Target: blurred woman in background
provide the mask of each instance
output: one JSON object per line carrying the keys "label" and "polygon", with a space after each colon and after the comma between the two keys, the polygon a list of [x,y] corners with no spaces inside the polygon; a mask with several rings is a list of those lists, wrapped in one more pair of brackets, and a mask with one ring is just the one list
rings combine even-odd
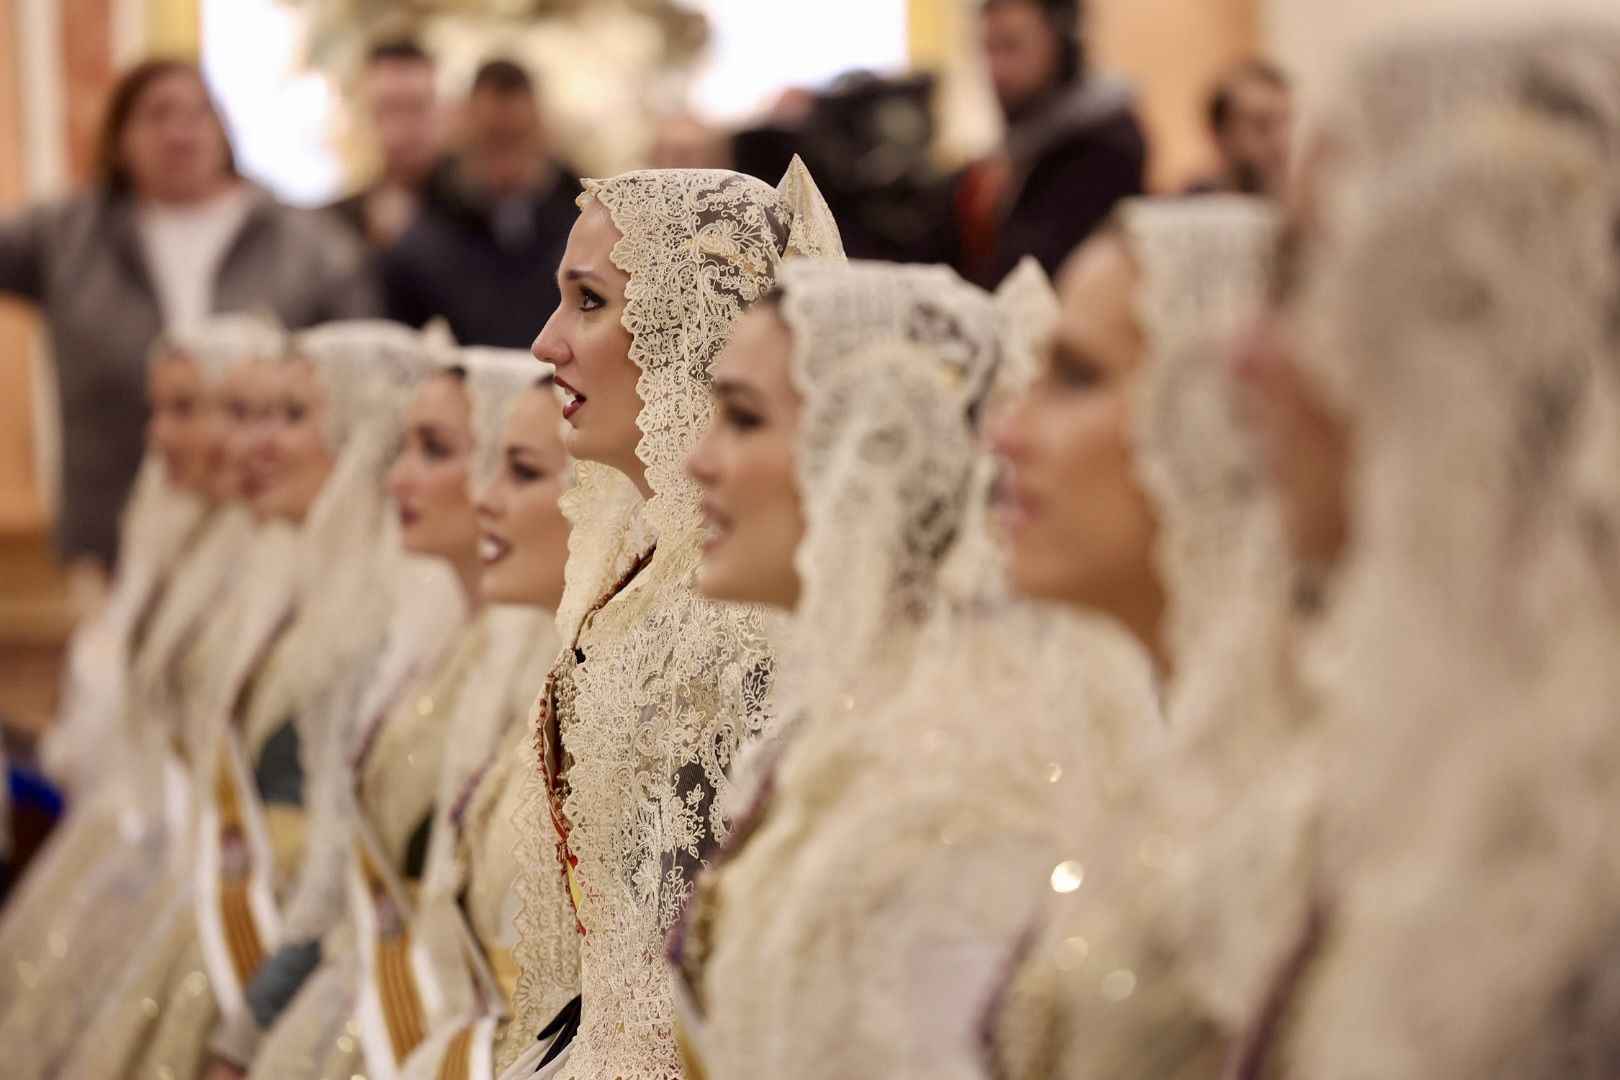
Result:
{"label": "blurred woman in background", "polygon": [[285,207],[238,175],[223,122],[196,66],[183,60],[148,60],[128,72],[113,91],[99,142],[96,180],[89,191],[0,218],[0,291],[39,303],[54,357],[62,447],[56,548],[62,559],[107,572],[117,553],[118,516],[134,481],[146,411],[141,405],[142,356],[164,328],[186,328],[213,312],[261,310],[293,329],[374,312],[377,304],[357,239],[313,214]]}
{"label": "blurred woman in background", "polygon": [[1065,269],[1057,337],[1041,376],[997,424],[993,443],[1009,464],[1004,508],[1012,580],[1024,594],[1109,618],[1128,631],[1159,673],[1167,740],[1123,781],[1105,816],[1071,823],[1065,856],[1042,887],[1053,902],[994,1016],[994,1074],[1028,1078],[1149,1076],[1171,1080],[1213,1076],[1250,1019],[1251,1009],[1293,944],[1310,898],[1310,774],[1296,750],[1298,719],[1281,655],[1291,582],[1256,448],[1241,422],[1222,350],[1261,298],[1274,230],[1272,213],[1257,199],[1214,195],[1201,200],[1130,201]]}
{"label": "blurred woman in background", "polygon": [[[425,1039],[399,1071],[399,1076],[433,1080],[443,1075],[492,1076],[527,1048],[529,1036],[510,1024],[517,974],[513,951],[517,940],[517,804],[532,757],[529,720],[535,694],[557,654],[555,612],[562,598],[569,526],[558,502],[573,476],[561,436],[561,404],[548,376],[536,382],[532,359],[510,371],[528,384],[520,392],[480,393],[470,370],[469,388],[475,400],[499,400],[499,407],[481,409],[480,424],[505,416],[493,453],[479,453],[483,484],[477,500],[484,567],[479,589],[490,610],[492,674],[477,694],[465,694],[448,720],[456,747],[441,775],[437,825],[412,933],[422,948],[438,1004],[425,1012]],[[578,930],[560,874],[550,899],[549,930],[544,909],[530,908],[531,932],[549,936],[533,952],[548,962],[531,977],[546,1009],[558,1011],[579,991]]]}

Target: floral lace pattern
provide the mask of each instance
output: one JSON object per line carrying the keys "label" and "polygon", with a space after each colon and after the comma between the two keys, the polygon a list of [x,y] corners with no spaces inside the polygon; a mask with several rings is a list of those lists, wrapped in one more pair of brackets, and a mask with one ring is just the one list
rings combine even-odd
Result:
{"label": "floral lace pattern", "polygon": [[[713,1074],[769,1077],[962,1075],[990,985],[1028,922],[1039,894],[1031,879],[1050,864],[1051,821],[1072,821],[1096,787],[1088,773],[1108,755],[1084,679],[1088,627],[1008,603],[983,516],[990,470],[972,425],[989,401],[1029,375],[1031,350],[990,297],[941,269],[852,264],[848,269],[791,265],[783,274],[783,314],[794,334],[793,373],[801,394],[797,471],[808,531],[797,555],[803,591],[795,614],[784,705],[796,723],[768,776],[748,834],[706,879],[682,961],[702,1007],[702,1043]],[[993,723],[994,709],[1016,707],[1017,726]],[[1013,290],[1030,311],[1029,285],[1024,279]]]}
{"label": "floral lace pattern", "polygon": [[[640,367],[640,455],[653,496],[643,504],[627,476],[598,465],[581,462],[562,506],[574,525],[564,600],[558,615],[561,638],[576,650],[570,678],[573,716],[563,737],[569,766],[564,785],[549,786],[544,765],[553,753],[544,730],[536,731],[537,764],[520,807],[520,968],[515,1023],[532,1037],[549,1019],[536,986],[559,869],[549,817],[565,818],[580,891],[582,1023],[565,1076],[666,1079],[678,1075],[662,940],[686,900],[692,875],[725,829],[722,807],[727,768],[740,745],[766,728],[771,650],[762,613],[699,601],[690,585],[699,560],[698,490],[685,474],[682,460],[711,418],[710,367],[744,309],[773,286],[781,261],[789,255],[842,256],[835,225],[802,164],[795,162],[780,188],[726,171],[655,170],[587,183],[583,199],[601,202],[621,234],[611,258],[629,277],[622,321],[633,337],[629,356]],[[657,553],[631,584],[581,625],[610,587],[655,542]]]}

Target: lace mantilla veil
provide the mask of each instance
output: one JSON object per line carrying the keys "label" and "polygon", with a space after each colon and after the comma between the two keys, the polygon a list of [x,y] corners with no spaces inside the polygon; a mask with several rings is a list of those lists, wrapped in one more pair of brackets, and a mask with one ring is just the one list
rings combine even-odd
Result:
{"label": "lace mantilla veil", "polygon": [[373,704],[425,660],[441,652],[465,616],[455,578],[444,566],[403,555],[382,482],[401,441],[405,406],[415,385],[439,364],[440,349],[418,332],[379,319],[331,323],[295,336],[289,355],[310,361],[325,401],[324,430],[335,464],[298,535],[295,563],[296,613],[253,694],[246,731],[289,715],[297,719],[305,779],[308,849],[282,910],[281,941],[318,941],[341,917],[352,798],[351,763]]}
{"label": "lace mantilla veil", "polygon": [[[807,529],[796,559],[803,588],[784,662],[781,709],[793,729],[763,774],[748,833],[707,881],[680,959],[704,1005],[702,1053],[717,1075],[953,1075],[936,1067],[974,1031],[981,1004],[947,962],[935,972],[946,993],[927,986],[927,964],[1009,946],[1029,916],[1001,905],[1024,864],[1046,861],[1039,842],[1023,845],[1034,820],[1086,787],[1080,695],[1055,706],[1047,691],[1082,666],[1071,663],[1089,629],[1008,603],[984,511],[993,468],[978,446],[973,423],[1033,370],[1036,339],[1049,330],[1055,303],[1042,275],[1026,267],[993,299],[941,268],[854,264],[848,269],[796,264],[783,272],[782,314],[793,333],[793,375],[801,397],[797,469]],[[983,987],[997,965],[968,962]],[[1011,725],[994,722],[997,709],[1017,718]],[[1069,733],[1054,742],[1056,716]]]}
{"label": "lace mantilla veil", "polygon": [[[42,741],[42,760],[49,775],[83,793],[102,773],[113,772],[127,785],[142,786],[138,762],[153,763],[131,743],[120,752],[110,749],[107,737],[139,739],[126,723],[108,731],[108,718],[127,714],[126,697],[137,627],[147,618],[171,578],[184,572],[183,561],[211,509],[202,497],[170,485],[160,458],[150,452],[142,463],[129,504],[124,508],[118,570],[105,606],[75,634],[69,648],[62,711]],[[278,357],[283,337],[271,322],[249,315],[216,315],[185,330],[166,333],[150,350],[149,363],[174,354],[193,361],[208,393],[214,393],[230,369],[244,359]],[[139,791],[129,790],[120,795],[131,812],[141,800]]]}
{"label": "lace mantilla veil", "polygon": [[1167,595],[1166,638],[1174,668],[1166,688],[1170,741],[1128,785],[1106,818],[1078,825],[1069,839],[1071,868],[1041,939],[1006,992],[994,1037],[999,1073],[1009,1077],[1211,1076],[1229,1035],[1239,1028],[1296,934],[1310,893],[1304,851],[1310,823],[1311,771],[1294,767],[1293,715],[1277,669],[1290,577],[1281,550],[1276,510],[1261,482],[1260,461],[1238,413],[1220,350],[1260,299],[1275,233],[1273,213],[1254,199],[1213,196],[1200,200],[1129,201],[1119,212],[1120,229],[1140,272],[1135,304],[1146,347],[1132,396],[1135,468],[1160,518],[1156,558]]}
{"label": "lace mantilla veil", "polygon": [[[1354,530],[1336,604],[1346,652],[1327,730],[1326,844],[1334,874],[1328,945],[1308,986],[1287,1062],[1301,1074],[1331,1080],[1380,1076],[1585,1077],[1611,1073],[1615,1050],[1614,944],[1620,927],[1620,878],[1613,858],[1620,749],[1614,725],[1620,654],[1620,491],[1613,464],[1620,459],[1620,256],[1613,231],[1620,199],[1620,27],[1599,21],[1452,35],[1437,41],[1400,43],[1370,54],[1348,87],[1342,171],[1328,206],[1329,234],[1309,264],[1301,310],[1312,373],[1355,422],[1350,500]],[[1413,87],[1417,105],[1391,94],[1391,81]]]}
{"label": "lace mantilla veil", "polygon": [[[656,170],[587,182],[581,204],[594,200],[606,207],[622,237],[611,252],[614,263],[629,275],[623,323],[633,336],[629,356],[641,369],[640,457],[652,495],[644,504],[625,475],[591,462],[576,464],[577,485],[562,500],[573,526],[565,594],[558,616],[559,635],[587,658],[572,670],[573,718],[564,736],[569,765],[561,811],[569,823],[580,893],[582,1022],[564,1076],[666,1079],[678,1074],[662,945],[708,847],[726,831],[720,804],[732,758],[769,720],[767,693],[772,663],[765,616],[758,609],[701,602],[690,586],[699,560],[699,493],[682,462],[711,417],[710,367],[742,312],[772,287],[782,260],[793,255],[842,258],[842,246],[829,211],[803,165],[796,160],[779,187],[728,171]],[[544,970],[556,876],[561,873],[542,758],[538,758],[520,809],[520,967],[515,1024],[531,1036],[550,1020],[532,973]],[[630,564],[656,543],[655,554],[630,589],[584,621]],[[537,729],[536,750],[548,754]]]}

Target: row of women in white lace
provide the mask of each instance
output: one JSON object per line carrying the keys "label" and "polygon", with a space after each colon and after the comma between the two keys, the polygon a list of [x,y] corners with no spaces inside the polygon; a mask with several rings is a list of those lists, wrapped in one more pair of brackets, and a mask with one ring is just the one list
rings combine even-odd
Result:
{"label": "row of women in white lace", "polygon": [[[123,757],[86,776],[70,815],[0,922],[5,951],[8,1076],[201,1075],[212,1035],[219,1074],[352,1075],[360,1048],[379,1058],[372,1074],[437,1076],[443,1061],[492,1059],[514,986],[511,834],[503,811],[518,789],[508,759],[542,663],[549,663],[568,532],[558,500],[568,472],[557,401],[532,358],[444,348],[421,334],[387,323],[332,324],[282,344],[271,330],[231,317],[181,337],[153,364],[152,458],[114,602],[86,634],[70,731],[82,732],[92,691],[119,722],[90,737]],[[158,503],[198,507],[195,515],[164,521]],[[564,997],[576,989],[569,956],[558,956]],[[470,478],[490,475],[474,513]],[[470,627],[460,612],[490,601]]]}
{"label": "row of women in white lace", "polygon": [[[1135,212],[1074,267],[1050,378],[1027,398],[997,439],[1014,467],[1013,568],[1028,590],[1107,609],[1134,629],[1168,674],[1171,746],[1099,826],[1073,834],[1075,867],[1046,932],[1013,979],[996,1015],[992,1069],[1003,1076],[1594,1077],[1613,1075],[1617,1058],[1614,938],[1620,891],[1611,851],[1620,751],[1613,722],[1620,623],[1615,591],[1620,439],[1620,258],[1613,227],[1620,210],[1620,28],[1601,22],[1434,35],[1382,45],[1363,59],[1308,151],[1273,271],[1273,298],[1233,354],[1249,425],[1217,426],[1178,380],[1224,378],[1208,357],[1181,375],[1162,312],[1192,312],[1252,266],[1263,239],[1211,236],[1199,256],[1186,226],[1160,236]],[[1136,437],[1123,445],[1163,539],[1152,606],[1123,603],[1058,526],[1127,474],[1100,456],[1104,421],[1080,417],[1081,398],[1134,412]],[[1229,510],[1251,501],[1246,520],[1214,517],[1196,501],[1214,492]],[[1188,635],[1179,620],[1192,609],[1222,620]],[[1176,537],[1205,536],[1197,564]],[[1101,390],[1062,389],[1076,372]]]}
{"label": "row of women in white lace", "polygon": [[[492,797],[487,785],[505,774],[492,766],[533,693],[535,655],[554,656],[553,615],[560,593],[567,534],[557,504],[566,465],[557,430],[560,408],[535,362],[524,353],[466,349],[443,354],[444,368],[419,384],[404,411],[404,446],[385,482],[398,511],[403,550],[450,569],[470,620],[446,619],[444,605],[426,588],[394,606],[387,649],[347,704],[352,732],[330,785],[334,826],[311,840],[300,875],[299,930],[288,919],[279,949],[260,967],[245,995],[249,1008],[228,1021],[213,1043],[218,1054],[255,1076],[399,1076],[423,1053],[436,1053],[427,1075],[454,1053],[490,1056],[510,997],[508,950],[510,920],[490,911],[486,890],[500,903],[513,875],[509,852],[471,862],[465,844],[482,845],[489,821],[448,816],[458,800]],[[477,501],[493,514],[515,494],[531,509],[520,547],[506,541],[487,568],[481,558]],[[479,904],[461,895],[467,882],[480,886]]]}
{"label": "row of women in white lace", "polygon": [[[565,610],[567,649],[540,703],[533,821],[549,816],[583,936],[581,1036],[564,1050],[556,1024],[510,1074],[583,1077],[796,1076],[1605,1075],[1616,886],[1604,851],[1612,800],[1616,400],[1615,31],[1588,27],[1518,30],[1375,55],[1313,165],[1283,242],[1267,209],[1239,200],[1133,205],[1072,264],[1043,373],[998,422],[993,441],[1012,468],[1004,505],[1014,587],[1121,627],[1135,643],[998,596],[993,546],[981,541],[984,463],[971,435],[1021,339],[985,298],[937,271],[789,264],[746,223],[772,195],[720,174],[642,174],[603,184],[576,228],[562,275],[572,291],[537,345],[566,383],[576,451],[618,472],[617,515],[575,503],[581,594]],[[755,722],[757,679],[770,672],[784,720],[744,770],[749,796],[726,796],[718,767]],[[706,412],[690,391],[713,382],[721,413],[688,460],[711,528],[695,561],[672,451],[695,438]],[[1268,272],[1294,283],[1238,350],[1254,409],[1246,416],[1222,349],[1261,298]],[[773,605],[793,612],[778,652],[686,589],[715,601]],[[652,941],[690,890],[670,991],[657,985]],[[691,890],[704,845],[743,804],[750,808]],[[1147,662],[1160,673],[1163,719],[1142,675]],[[781,298],[731,324],[771,284]]]}

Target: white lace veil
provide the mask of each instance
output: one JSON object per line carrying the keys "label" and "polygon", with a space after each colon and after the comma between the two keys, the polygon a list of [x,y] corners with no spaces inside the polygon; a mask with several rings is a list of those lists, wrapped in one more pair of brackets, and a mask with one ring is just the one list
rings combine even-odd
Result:
{"label": "white lace veil", "polygon": [[[793,375],[801,397],[797,468],[807,530],[797,558],[802,587],[783,675],[783,710],[794,722],[753,833],[714,877],[714,936],[703,970],[707,1048],[727,1075],[940,1075],[932,1065],[973,1033],[997,963],[951,970],[961,955],[1006,957],[1031,916],[1031,875],[1049,872],[1051,841],[1084,800],[1100,739],[1084,679],[1090,643],[1105,633],[1060,615],[1009,603],[984,513],[992,470],[973,429],[991,402],[1027,378],[1056,304],[1040,275],[1023,271],[995,300],[943,269],[856,263],[848,268],[792,264],[782,274],[782,312],[794,336]],[[918,976],[941,956],[937,986],[920,987]]]}
{"label": "white lace veil", "polygon": [[1121,207],[1119,228],[1140,272],[1134,303],[1146,345],[1131,399],[1136,471],[1158,514],[1158,567],[1167,594],[1166,639],[1173,667],[1166,687],[1172,746],[1126,784],[1120,800],[1105,817],[1080,824],[1070,841],[1077,889],[1061,902],[1052,926],[1011,991],[997,1031],[998,1054],[1009,1076],[1113,1077],[1127,1074],[1178,1077],[1211,1074],[1227,1037],[1241,1026],[1296,932],[1308,891],[1303,847],[1308,836],[1309,772],[1296,769],[1291,718],[1277,692],[1278,631],[1287,609],[1289,574],[1254,444],[1238,414],[1222,348],[1261,298],[1275,232],[1274,214],[1256,199],[1216,196],[1194,200],[1135,200]]}
{"label": "white lace veil", "polygon": [[552,365],[537,361],[525,350],[470,346],[457,350],[450,363],[464,372],[464,385],[469,400],[476,443],[475,459],[470,470],[470,481],[475,490],[495,471],[500,459],[502,427],[513,404],[522,393],[552,376]]}
{"label": "white lace veil", "polygon": [[[778,187],[729,171],[656,170],[587,182],[581,201],[604,205],[621,235],[610,256],[629,276],[622,322],[633,337],[629,356],[640,368],[640,456],[652,495],[644,504],[627,476],[592,462],[576,464],[577,485],[562,500],[573,529],[559,632],[590,659],[572,672],[573,720],[565,743],[570,762],[564,812],[577,842],[577,876],[591,903],[581,912],[584,1019],[570,1059],[570,1074],[662,1075],[675,1067],[668,984],[661,961],[663,936],[685,902],[689,875],[724,828],[725,773],[739,745],[764,729],[771,654],[763,612],[700,601],[690,586],[699,560],[699,491],[684,470],[684,458],[713,415],[709,370],[741,312],[773,287],[781,261],[792,255],[842,257],[835,224],[803,165],[796,161]],[[536,1033],[550,1018],[536,1002],[548,992],[530,974],[545,971],[555,876],[559,871],[545,780],[536,769],[519,810],[522,911],[516,1024]],[[657,551],[628,592],[607,605],[580,638],[583,617],[654,541]]]}
{"label": "white lace veil", "polygon": [[[1370,58],[1347,90],[1366,121],[1352,129],[1327,240],[1313,253],[1301,303],[1312,370],[1353,419],[1352,538],[1336,606],[1347,651],[1327,730],[1329,852],[1336,876],[1329,947],[1312,980],[1292,1058],[1311,1077],[1588,1075],[1556,1057],[1576,1044],[1537,1046],[1575,1001],[1576,977],[1611,951],[1620,912],[1620,883],[1612,857],[1620,748],[1613,732],[1620,633],[1620,488],[1613,464],[1620,459],[1620,259],[1613,230],[1620,206],[1620,29],[1599,23],[1460,36],[1443,44],[1395,46]],[[1370,135],[1395,80],[1451,88],[1407,139]]]}
{"label": "white lace veil", "polygon": [[793,339],[791,376],[802,401],[796,467],[806,532],[795,558],[803,592],[791,621],[797,645],[783,675],[799,687],[789,711],[816,710],[850,695],[864,700],[908,668],[915,639],[905,628],[919,628],[938,594],[937,579],[943,556],[959,535],[974,476],[975,436],[968,415],[982,406],[1002,358],[1005,326],[990,297],[944,268],[795,261],[781,275],[781,311]]}
{"label": "white lace veil", "polygon": [[[180,564],[210,509],[202,497],[170,486],[160,459],[150,452],[142,462],[129,504],[124,511],[118,567],[105,607],[76,632],[70,647],[61,715],[43,739],[42,756],[48,774],[78,790],[107,766],[132,759],[111,749],[105,742],[107,719],[123,712],[134,634],[171,576],[182,571]],[[210,316],[186,330],[166,333],[149,351],[149,363],[177,354],[192,360],[210,393],[238,361],[279,356],[282,334],[267,320],[245,315]]]}
{"label": "white lace veil", "polygon": [[308,849],[283,915],[283,936],[288,941],[318,940],[341,914],[348,832],[342,823],[350,808],[350,764],[377,697],[442,648],[465,614],[453,574],[438,561],[408,558],[398,546],[397,528],[383,489],[383,478],[402,440],[404,410],[414,386],[440,363],[440,352],[429,338],[402,325],[376,320],[330,323],[295,336],[288,355],[309,360],[325,403],[325,436],[336,461],[298,534],[296,614],[253,696],[247,729],[260,728],[266,718],[292,716],[297,720],[305,776]]}

